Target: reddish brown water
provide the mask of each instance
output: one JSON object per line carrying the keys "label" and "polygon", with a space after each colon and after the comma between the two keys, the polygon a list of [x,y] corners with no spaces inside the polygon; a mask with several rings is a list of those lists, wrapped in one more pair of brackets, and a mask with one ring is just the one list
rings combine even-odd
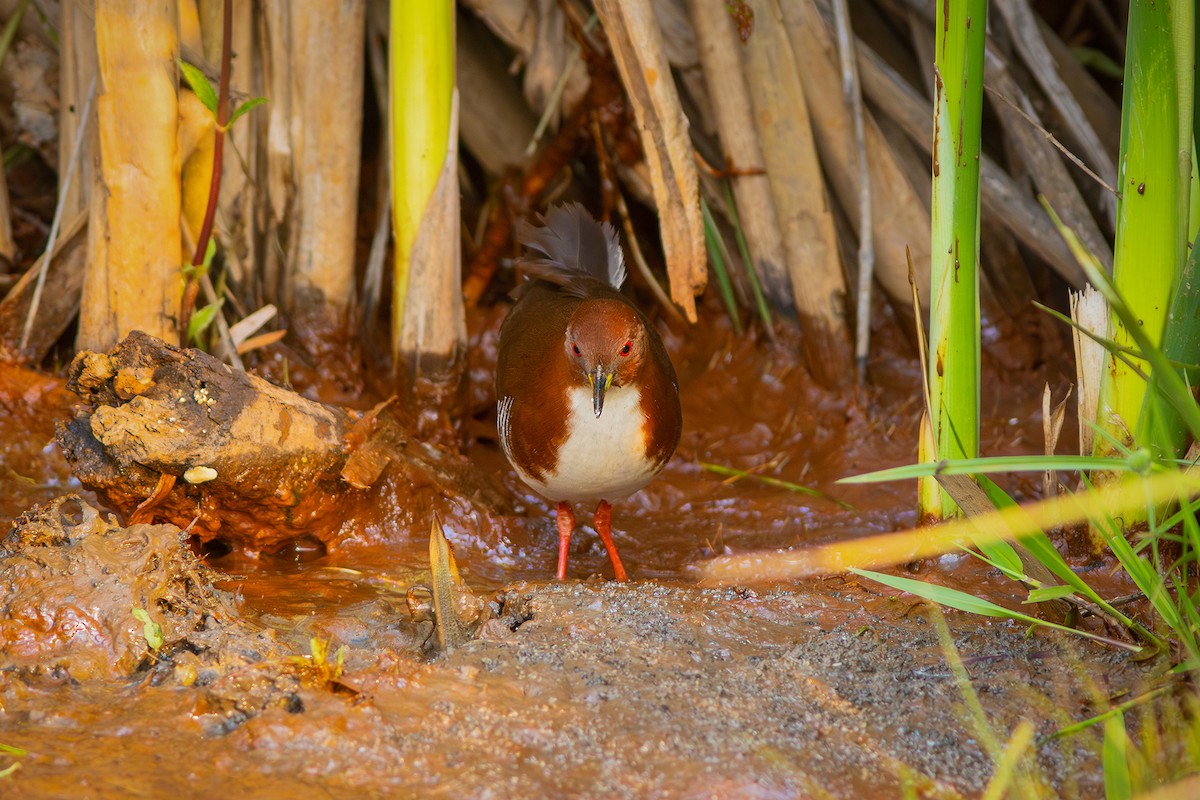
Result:
{"label": "reddish brown water", "polygon": [[[960,701],[926,611],[888,591],[840,578],[755,590],[695,589],[692,566],[715,553],[802,546],[913,526],[913,485],[838,486],[837,478],[914,461],[920,404],[917,366],[892,322],[880,323],[868,387],[852,397],[823,393],[794,361],[798,343],[735,339],[715,308],[705,309],[712,322],[691,333],[667,332],[681,387],[686,429],[677,454],[660,479],[614,511],[618,545],[634,583],[629,588],[595,581],[549,586],[557,542],[550,508],[515,480],[494,440],[491,374],[500,311],[483,311],[472,320],[470,457],[483,471],[501,475],[518,512],[489,539],[447,527],[467,585],[485,595],[517,580],[505,606],[528,608],[533,618],[485,628],[480,640],[441,660],[425,661],[403,597],[405,587],[428,577],[427,523],[409,529],[382,503],[376,518],[356,520],[343,545],[327,553],[304,545],[255,560],[237,552],[213,558],[247,625],[268,627],[284,652],[304,654],[313,635],[349,647],[341,688],[305,683],[277,703],[280,675],[257,701],[214,729],[214,710],[237,704],[238,691],[156,683],[144,674],[131,680],[67,680],[62,675],[0,672],[0,741],[31,751],[0,791],[6,797],[209,796],[236,786],[238,797],[289,797],[316,789],[333,796],[559,797],[563,796],[790,797],[827,791],[842,797],[894,795],[907,769],[927,797],[981,792],[991,768],[959,712]],[[1049,637],[1024,638],[1022,628],[957,616],[951,623],[1002,739],[1021,717],[1034,719],[1041,734],[1082,713],[1078,658],[1116,686],[1137,678],[1123,658]],[[52,444],[54,422],[66,418],[71,400],[54,377],[0,366],[0,523],[73,487],[64,462]],[[987,454],[1041,452],[1041,387],[1048,379],[1061,397],[1069,366],[1062,340],[1005,339],[998,330],[988,350],[982,441]],[[976,563],[958,556],[922,568],[927,575],[1012,603],[1022,594]],[[1095,749],[1072,745],[1040,753],[1046,779],[1060,787],[1095,788]],[[755,471],[817,489],[854,508],[747,480],[731,482],[702,469],[701,461]],[[607,558],[590,528],[577,532],[569,568],[573,580],[608,572]],[[1018,497],[1037,494],[1039,477],[1009,482]],[[269,662],[285,672],[290,655]]]}

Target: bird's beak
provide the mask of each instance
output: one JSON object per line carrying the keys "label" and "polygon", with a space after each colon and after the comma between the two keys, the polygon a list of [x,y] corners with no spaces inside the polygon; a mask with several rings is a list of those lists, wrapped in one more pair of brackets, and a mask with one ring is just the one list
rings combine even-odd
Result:
{"label": "bird's beak", "polygon": [[605,373],[602,366],[598,364],[594,370],[588,373],[588,379],[593,389],[594,407],[595,415],[598,419],[602,413],[604,397],[607,391],[610,387],[613,379],[613,373]]}

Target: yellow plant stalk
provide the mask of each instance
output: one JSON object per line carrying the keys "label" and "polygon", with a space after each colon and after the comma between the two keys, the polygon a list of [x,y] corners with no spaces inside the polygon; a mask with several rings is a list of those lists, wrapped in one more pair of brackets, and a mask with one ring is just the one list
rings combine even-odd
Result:
{"label": "yellow plant stalk", "polygon": [[[451,150],[453,96],[455,84],[455,47],[454,4],[445,0],[392,0],[390,27],[390,138],[392,145],[392,196],[395,245],[392,336],[393,354],[397,368],[405,358],[416,358],[430,350],[447,356],[445,344],[428,340],[413,329],[422,321],[412,319],[414,309],[439,318],[461,317],[461,299],[426,297],[430,302],[410,303],[409,292],[426,292],[431,287],[414,284],[411,279],[417,269],[427,266],[431,281],[450,272],[456,279],[460,268],[457,257],[458,222],[448,226],[426,214]],[[440,238],[453,237],[453,253],[432,254],[441,264],[413,264],[413,255],[423,224],[442,227]],[[457,215],[457,192],[438,193],[447,195]],[[451,318],[449,328],[456,331],[459,325]],[[455,279],[453,292],[459,293]]]}

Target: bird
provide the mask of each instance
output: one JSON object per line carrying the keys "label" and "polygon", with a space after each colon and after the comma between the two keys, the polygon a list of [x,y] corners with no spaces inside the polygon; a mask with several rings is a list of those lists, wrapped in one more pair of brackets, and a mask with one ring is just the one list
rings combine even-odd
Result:
{"label": "bird", "polygon": [[574,505],[596,503],[593,525],[608,554],[617,581],[628,579],[611,533],[612,504],[626,499],[654,480],[672,456],[681,436],[682,418],[676,374],[660,335],[645,315],[620,289],[627,275],[621,248],[613,226],[596,221],[579,203],[571,203],[550,208],[539,226],[523,220],[516,227],[517,240],[528,250],[518,261],[528,278],[513,291],[514,302],[500,328],[496,377],[497,431],[501,448],[521,481],[556,506],[558,541],[557,580],[565,580],[569,546],[575,524]]}

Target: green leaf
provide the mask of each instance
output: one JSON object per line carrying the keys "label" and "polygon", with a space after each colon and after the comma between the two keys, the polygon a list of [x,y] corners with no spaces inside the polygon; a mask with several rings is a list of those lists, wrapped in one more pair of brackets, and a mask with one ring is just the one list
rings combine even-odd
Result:
{"label": "green leaf", "polygon": [[202,271],[201,274],[205,274],[209,271],[213,259],[217,251],[217,247],[214,238],[210,237],[207,242],[204,256],[201,267]]}
{"label": "green leaf", "polygon": [[180,59],[176,60],[182,75],[189,86],[201,102],[215,117],[217,113],[218,101],[217,93],[205,74],[196,67]]}
{"label": "green leaf", "polygon": [[1030,604],[1037,603],[1069,597],[1075,595],[1075,588],[1063,585],[1057,585],[1030,590],[1027,600],[1023,603]]}
{"label": "green leaf", "polygon": [[162,646],[163,642],[163,633],[161,625],[153,621],[146,610],[142,608],[132,608],[132,615],[136,620],[143,623],[143,635],[147,643],[151,649],[156,650]]}
{"label": "green leaf", "polygon": [[18,756],[24,756],[28,754],[26,750],[22,748],[2,743],[0,743],[0,753]]}
{"label": "green leaf", "polygon": [[209,304],[197,310],[190,319],[188,325],[188,340],[194,344],[198,344],[200,335],[211,325],[224,302],[224,297],[217,301]]}
{"label": "green leaf", "polygon": [[704,225],[705,238],[709,259],[736,336],[740,337],[743,332],[740,316],[727,268],[728,254],[720,233],[706,201],[701,197],[701,207]]}
{"label": "green leaf", "polygon": [[1087,631],[1076,629],[1039,619],[1030,615],[1009,609],[987,600],[951,588],[902,577],[854,568],[850,568],[850,572],[894,588],[951,608],[983,616],[1012,619],[1029,625],[1053,628],[1135,652],[1140,652],[1140,647],[1093,634]]}
{"label": "green leaf", "polygon": [[964,459],[944,459],[940,461],[897,467],[840,479],[837,483],[854,484],[904,480],[941,475],[972,475],[1006,473],[1027,471],[1040,472],[1047,470],[1070,471],[1090,471],[1094,470],[1125,471],[1133,468],[1125,459],[1077,456],[1031,456],[1007,456]]}
{"label": "green leaf", "polygon": [[758,277],[755,263],[749,252],[748,246],[740,220],[735,199],[732,190],[732,180],[726,179],[725,184],[725,191],[726,203],[734,230],[739,252],[745,267],[745,272],[752,291],[759,314],[768,337],[774,340],[773,323],[771,311],[763,293]]}
{"label": "green leaf", "polygon": [[226,131],[236,120],[254,108],[267,102],[266,97],[255,97],[237,106],[230,116],[228,121],[225,126]]}

